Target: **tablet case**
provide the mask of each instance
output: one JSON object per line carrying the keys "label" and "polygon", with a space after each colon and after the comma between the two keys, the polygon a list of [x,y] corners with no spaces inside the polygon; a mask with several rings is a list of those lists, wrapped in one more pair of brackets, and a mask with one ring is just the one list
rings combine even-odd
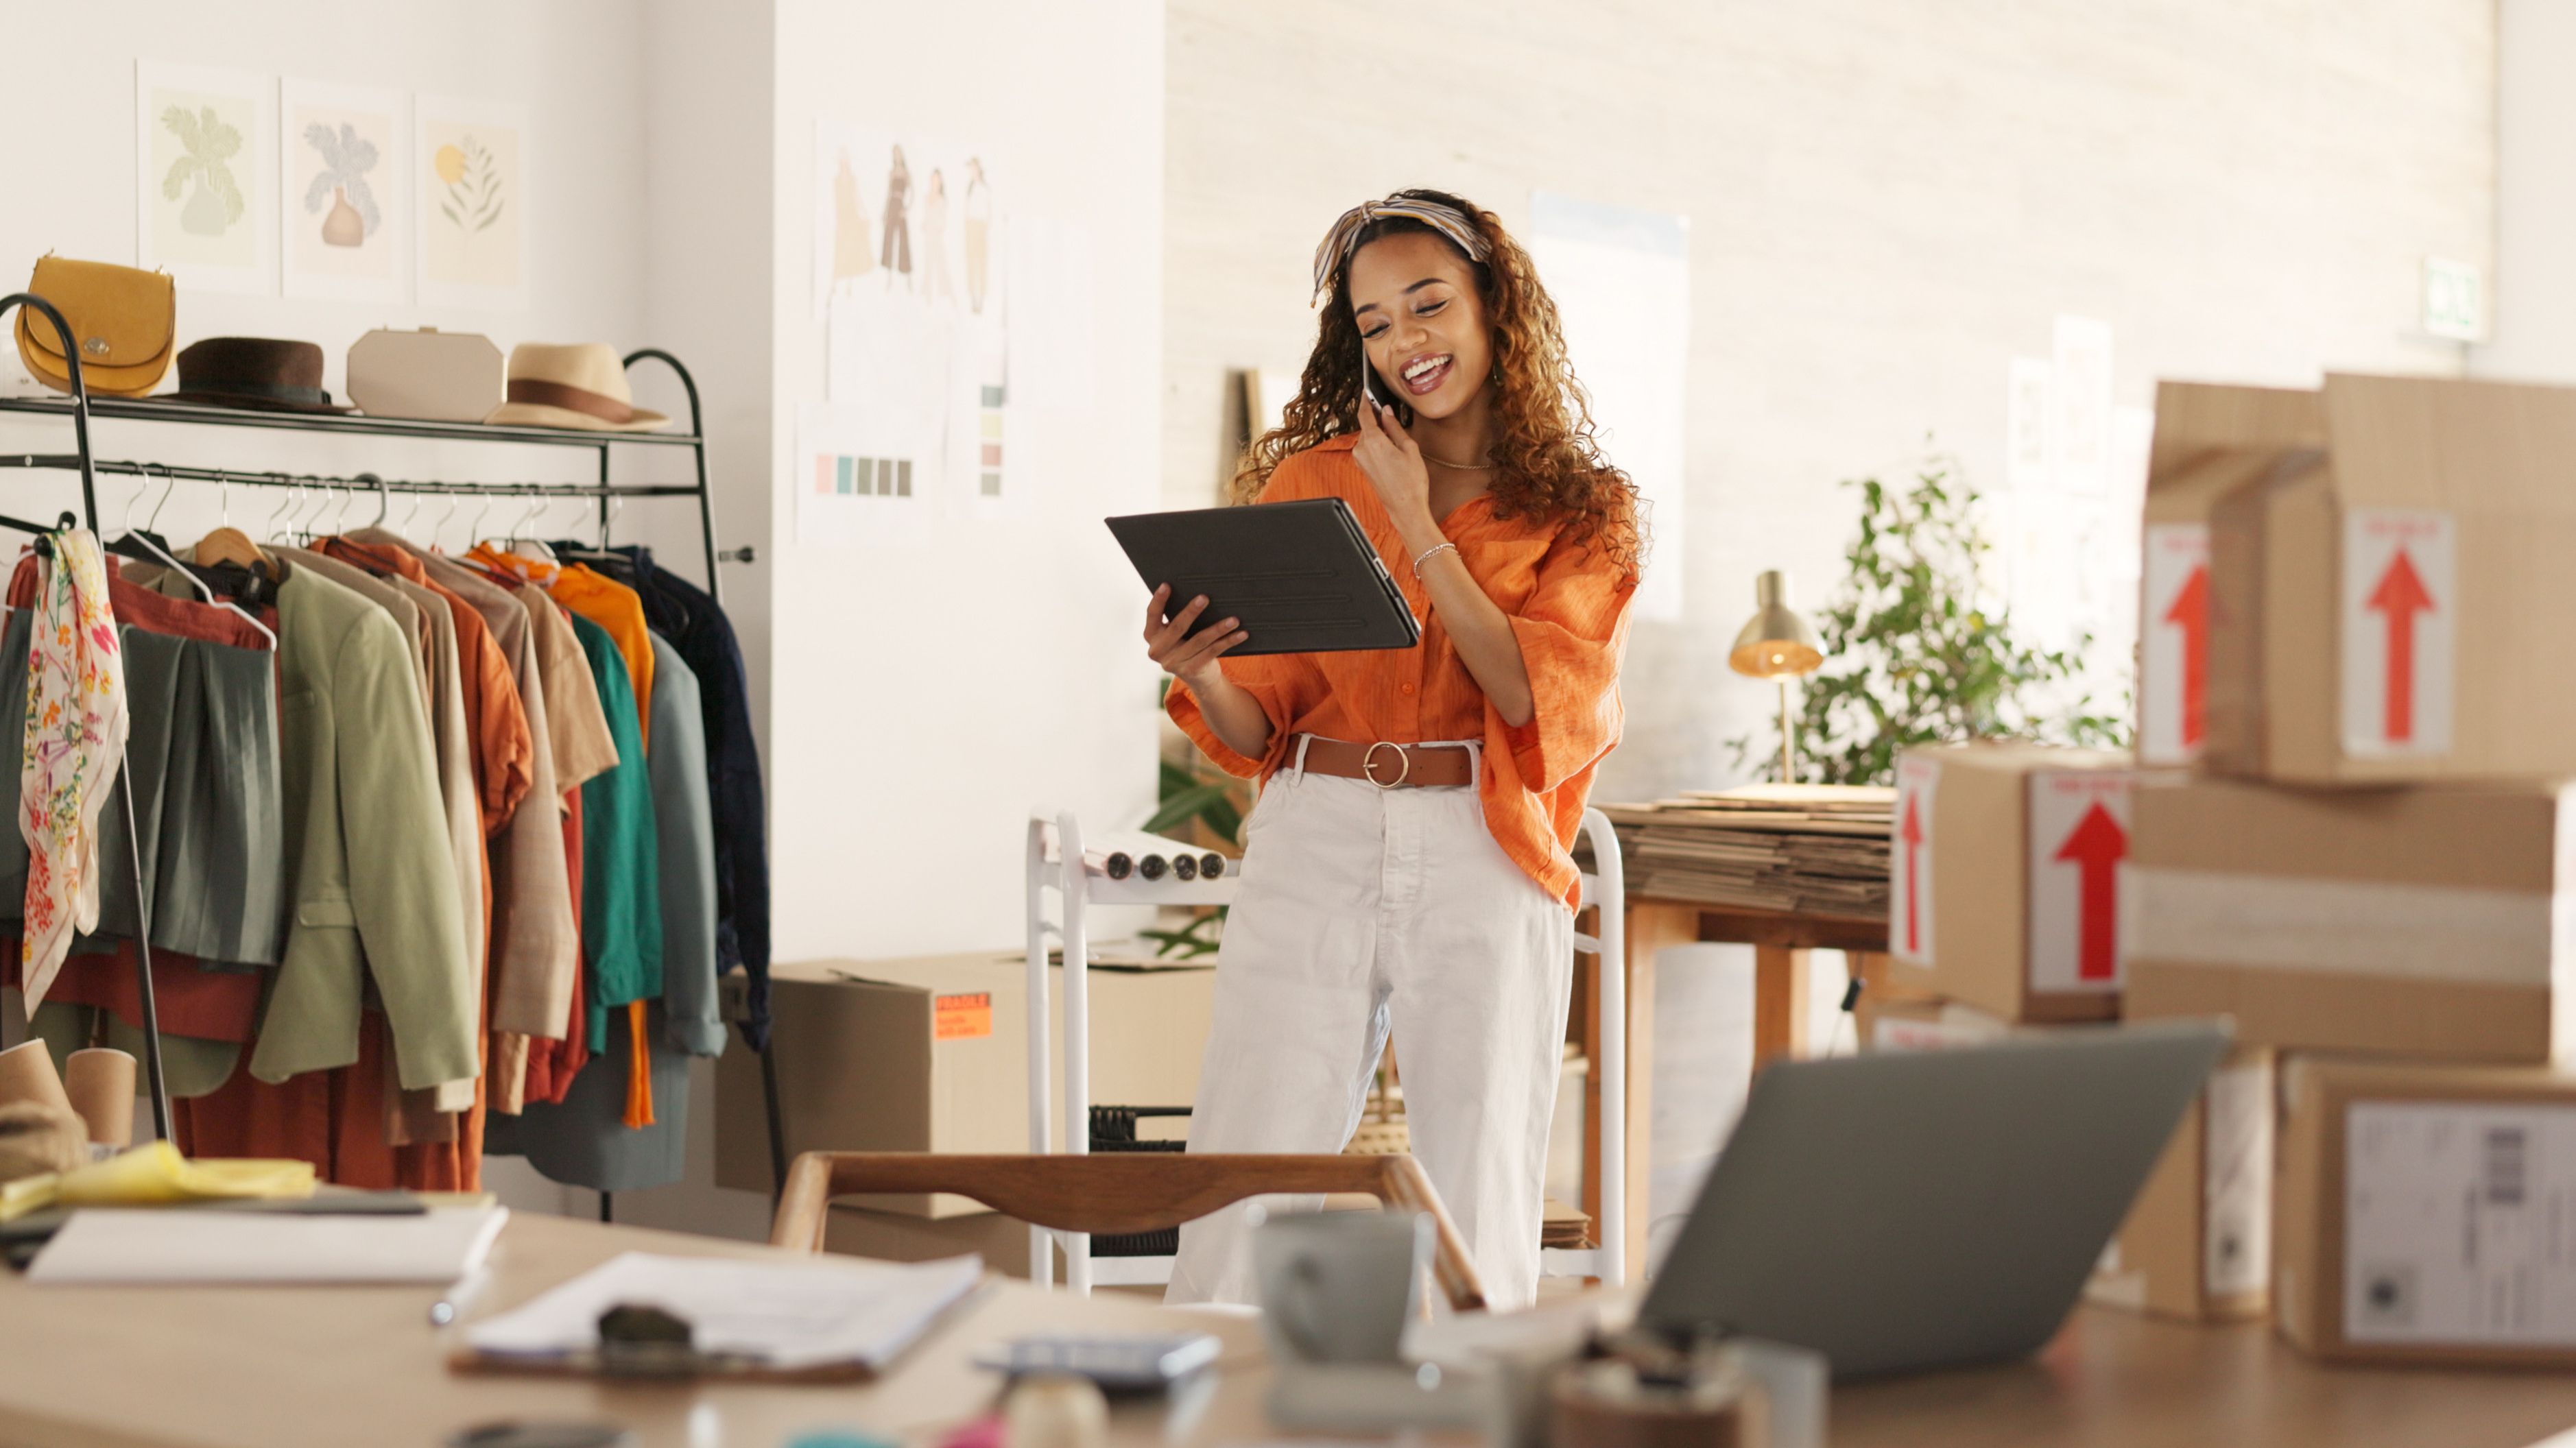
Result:
{"label": "tablet case", "polygon": [[1149,589],[1169,583],[1174,591],[1164,614],[1167,620],[1200,594],[1211,600],[1201,619],[1237,618],[1248,637],[1231,655],[1398,649],[1418,646],[1421,631],[1405,599],[1344,500],[1324,499],[1111,517],[1106,522]]}

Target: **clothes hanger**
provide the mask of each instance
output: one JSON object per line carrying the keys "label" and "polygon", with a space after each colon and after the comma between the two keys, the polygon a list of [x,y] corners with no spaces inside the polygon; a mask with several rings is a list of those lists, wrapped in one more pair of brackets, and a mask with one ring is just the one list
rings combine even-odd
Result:
{"label": "clothes hanger", "polygon": [[550,545],[535,534],[540,517],[553,503],[553,499],[541,494],[532,498],[528,511],[515,523],[512,536],[500,540],[499,552],[549,563],[557,562],[556,556]]}
{"label": "clothes hanger", "polygon": [[282,474],[270,473],[270,477],[284,483],[284,499],[277,509],[273,511],[262,531],[274,541],[284,542],[285,536],[281,527],[289,512],[297,506],[301,495],[301,485]]}
{"label": "clothes hanger", "polygon": [[[220,597],[198,569],[182,561],[157,542],[148,531],[130,532],[119,542],[118,552],[126,545],[137,545],[149,557],[165,564],[186,580],[205,603],[222,607],[236,614],[264,637],[273,652],[277,645],[276,635],[256,618],[229,599]],[[165,466],[163,470],[170,475],[170,487],[175,490],[176,474]]]}
{"label": "clothes hanger", "polygon": [[230,526],[228,516],[229,485],[225,474],[218,473],[219,486],[223,489],[225,517],[221,525],[201,538],[191,553],[204,565],[227,564],[254,570],[263,565],[274,568],[276,559],[245,532]]}

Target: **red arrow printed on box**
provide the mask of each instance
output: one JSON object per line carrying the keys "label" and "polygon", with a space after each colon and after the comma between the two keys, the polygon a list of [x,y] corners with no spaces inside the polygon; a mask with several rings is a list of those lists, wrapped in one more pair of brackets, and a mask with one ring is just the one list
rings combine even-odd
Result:
{"label": "red arrow printed on box", "polygon": [[2415,614],[2432,609],[2436,605],[2401,544],[2367,601],[2367,607],[2385,614],[2387,638],[2386,695],[2383,718],[2384,737],[2392,742],[2412,741],[2413,732]]}
{"label": "red arrow printed on box", "polygon": [[1919,814],[1919,795],[1907,793],[1899,835],[1902,846],[1902,867],[1906,902],[1904,926],[1905,950],[1908,955],[1919,957],[1922,953],[1919,924],[1920,918],[1917,860],[1924,837]]}
{"label": "red arrow printed on box", "polygon": [[2182,704],[2181,737],[2184,746],[2195,746],[2202,741],[2206,682],[2209,585],[2207,565],[2194,566],[2162,620],[2178,627],[2182,635]]}
{"label": "red arrow printed on box", "polygon": [[2085,980],[2108,980],[2116,978],[2117,894],[2117,866],[2126,856],[2127,834],[2098,801],[2087,811],[2053,856],[2056,861],[2076,863],[2080,872],[2078,978]]}

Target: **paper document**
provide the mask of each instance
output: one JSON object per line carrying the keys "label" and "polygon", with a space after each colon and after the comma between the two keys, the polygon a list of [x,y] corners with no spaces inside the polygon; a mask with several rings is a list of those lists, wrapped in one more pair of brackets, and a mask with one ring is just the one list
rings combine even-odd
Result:
{"label": "paper document", "polygon": [[939,1314],[969,1294],[981,1279],[982,1261],[973,1256],[903,1266],[822,1259],[782,1262],[628,1253],[466,1331],[469,1345],[481,1355],[545,1360],[592,1352],[598,1347],[598,1318],[611,1307],[623,1305],[655,1306],[691,1323],[694,1349],[702,1354],[739,1356],[771,1370],[790,1371],[855,1363],[880,1371],[925,1331]]}
{"label": "paper document", "polygon": [[419,1215],[323,1217],[204,1211],[85,1209],[74,1214],[36,1257],[26,1277],[37,1284],[449,1284],[481,1265],[508,1216],[507,1209],[495,1206],[431,1211]]}

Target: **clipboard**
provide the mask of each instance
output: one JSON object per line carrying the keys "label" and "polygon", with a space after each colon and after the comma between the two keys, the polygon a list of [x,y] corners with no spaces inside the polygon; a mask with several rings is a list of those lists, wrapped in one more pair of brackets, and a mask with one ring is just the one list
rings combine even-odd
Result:
{"label": "clipboard", "polygon": [[1163,615],[1167,620],[1200,594],[1211,600],[1202,619],[1237,618],[1248,637],[1229,656],[1412,648],[1420,645],[1421,629],[1405,599],[1344,499],[1326,498],[1255,505],[1128,515],[1104,520],[1149,590],[1169,583],[1173,591]]}

